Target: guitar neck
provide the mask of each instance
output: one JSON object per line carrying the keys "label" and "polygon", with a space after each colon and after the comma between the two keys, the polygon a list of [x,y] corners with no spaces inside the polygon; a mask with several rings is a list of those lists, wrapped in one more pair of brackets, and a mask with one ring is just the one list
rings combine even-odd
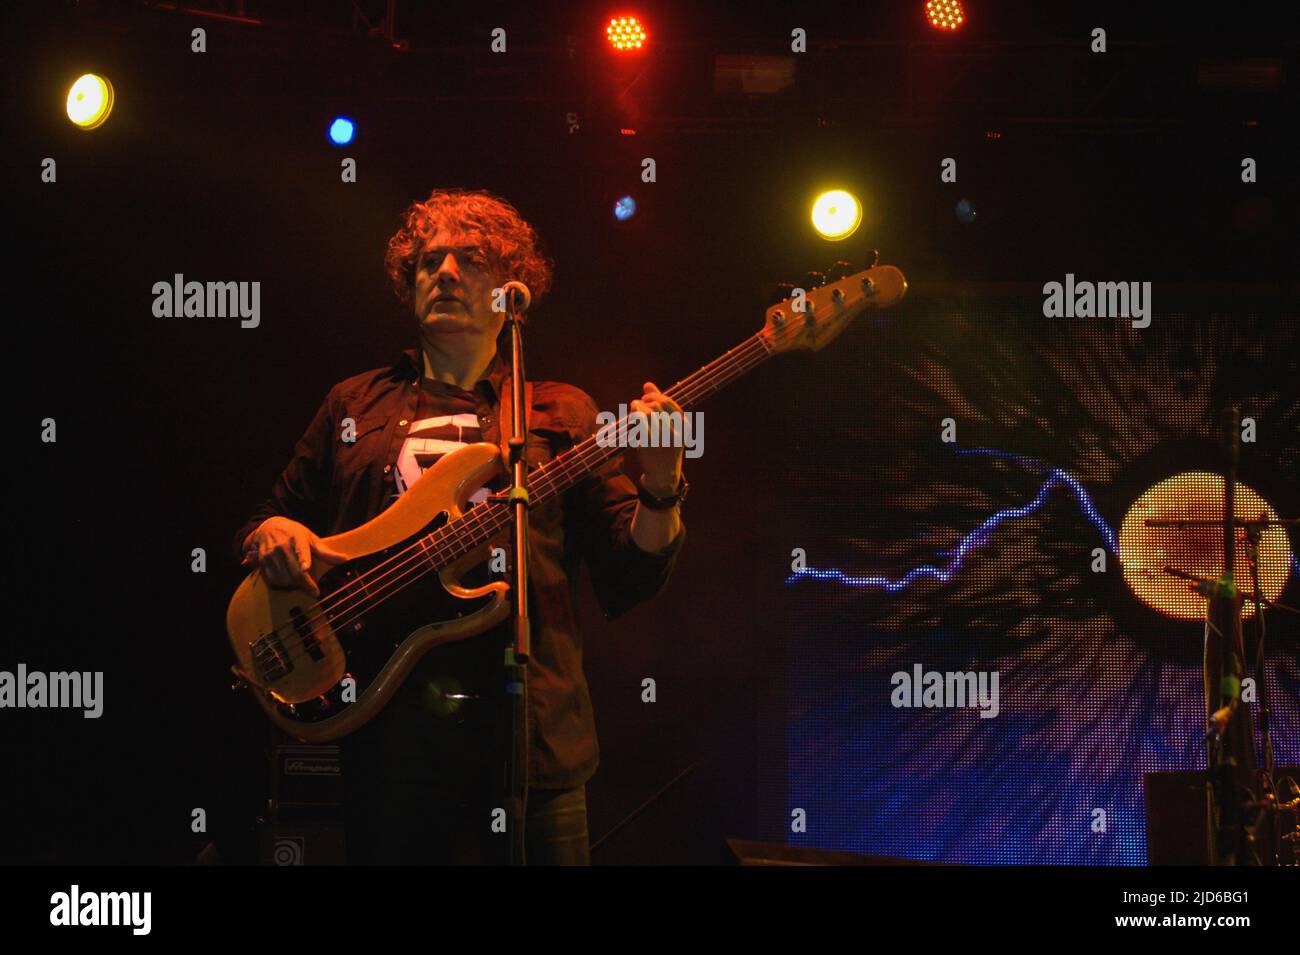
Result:
{"label": "guitar neck", "polygon": [[[542,501],[564,492],[624,450],[621,442],[607,439],[602,441],[600,435],[625,435],[633,416],[628,415],[609,425],[532,472],[529,478],[529,493],[532,501]],[[765,361],[772,353],[760,335],[756,334],[725,353],[715,360],[664,391],[685,413]]]}
{"label": "guitar neck", "polygon": [[[607,438],[625,434],[633,415],[628,414],[529,473],[529,497],[533,507],[562,494],[623,450],[621,442]],[[773,353],[761,334],[755,334],[664,392],[686,412],[762,363]],[[443,526],[424,539],[425,552],[436,563],[448,562],[488,541],[511,521],[510,509],[485,502],[472,507],[458,519]]]}

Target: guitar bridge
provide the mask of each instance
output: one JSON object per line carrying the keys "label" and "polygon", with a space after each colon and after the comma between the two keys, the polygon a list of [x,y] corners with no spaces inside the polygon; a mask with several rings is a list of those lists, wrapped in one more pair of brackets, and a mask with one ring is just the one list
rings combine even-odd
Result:
{"label": "guitar bridge", "polygon": [[265,682],[273,682],[283,678],[295,668],[278,634],[272,632],[249,644],[252,658]]}

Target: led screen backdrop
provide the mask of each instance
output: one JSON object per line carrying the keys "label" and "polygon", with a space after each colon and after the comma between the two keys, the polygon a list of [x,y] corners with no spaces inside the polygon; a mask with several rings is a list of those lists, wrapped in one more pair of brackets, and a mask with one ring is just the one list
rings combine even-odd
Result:
{"label": "led screen backdrop", "polygon": [[[788,639],[786,766],[789,811],[804,810],[808,831],[772,835],[794,844],[942,862],[1140,864],[1146,861],[1142,774],[1154,771],[1203,768],[1202,623],[1158,611],[1124,581],[1119,539],[1126,513],[1150,488],[1183,474],[1181,491],[1159,495],[1163,516],[1210,516],[1218,458],[1217,410],[1233,402],[1255,424],[1242,448],[1239,480],[1283,517],[1300,514],[1297,316],[1266,305],[1253,312],[1168,311],[1142,330],[1123,319],[1045,319],[1041,300],[918,300],[873,322],[844,348],[819,354],[825,375],[795,401],[802,430],[788,437],[803,464],[787,479],[791,546],[806,550],[806,569],[792,571],[782,593]],[[1276,612],[1267,617],[1268,696],[1278,765],[1300,758],[1298,618]],[[925,700],[893,676],[921,672],[984,673],[985,704],[939,707],[894,705]],[[1221,534],[1193,530],[1187,539],[1156,538],[1145,556],[1148,565],[1177,558],[1207,572],[1217,569]],[[1270,531],[1264,591],[1300,605],[1292,557],[1297,535]],[[1244,629],[1251,660],[1257,631],[1249,618]],[[998,674],[996,708],[991,705],[992,673]],[[1166,577],[1146,566],[1144,581]]]}

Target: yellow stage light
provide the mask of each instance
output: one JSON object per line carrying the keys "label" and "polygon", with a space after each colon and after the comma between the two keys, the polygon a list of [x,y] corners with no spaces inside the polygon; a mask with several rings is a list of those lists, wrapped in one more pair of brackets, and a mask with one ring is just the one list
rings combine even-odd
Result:
{"label": "yellow stage light", "polygon": [[823,237],[830,240],[840,240],[846,238],[855,232],[862,220],[862,209],[857,199],[851,194],[841,189],[824,193],[815,200],[812,210],[812,220],[814,228]]}
{"label": "yellow stage light", "polygon": [[105,78],[95,74],[88,73],[77,79],[69,90],[66,102],[67,115],[74,124],[83,129],[94,129],[105,121],[112,110],[114,98],[111,83]]}

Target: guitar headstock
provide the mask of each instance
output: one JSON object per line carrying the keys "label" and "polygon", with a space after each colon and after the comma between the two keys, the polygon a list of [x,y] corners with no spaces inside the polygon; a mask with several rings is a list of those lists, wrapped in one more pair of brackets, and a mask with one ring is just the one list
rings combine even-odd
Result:
{"label": "guitar headstock", "polygon": [[759,334],[770,351],[776,353],[800,349],[819,350],[839,335],[850,322],[866,309],[891,307],[905,296],[907,288],[906,279],[900,270],[893,266],[878,265],[814,288],[794,289],[795,294],[767,308],[764,328]]}

